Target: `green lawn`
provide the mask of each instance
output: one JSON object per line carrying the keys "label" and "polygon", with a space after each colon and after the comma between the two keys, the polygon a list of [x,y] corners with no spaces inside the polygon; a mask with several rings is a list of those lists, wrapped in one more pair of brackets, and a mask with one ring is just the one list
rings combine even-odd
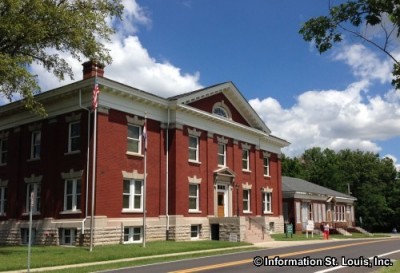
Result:
{"label": "green lawn", "polygon": [[396,261],[395,263],[394,261],[394,265],[389,267],[384,267],[382,268],[377,272],[382,273],[396,273],[400,272],[400,261]]}
{"label": "green lawn", "polygon": [[[69,264],[74,264],[114,260],[127,258],[142,257],[156,255],[213,249],[225,248],[251,245],[244,243],[238,243],[219,241],[174,242],[172,241],[162,241],[158,242],[151,242],[147,243],[144,249],[141,244],[98,246],[91,252],[85,247],[38,246],[32,246],[31,268],[45,267]],[[27,246],[12,247],[2,246],[0,249],[0,271],[14,270],[26,268],[27,264]]]}

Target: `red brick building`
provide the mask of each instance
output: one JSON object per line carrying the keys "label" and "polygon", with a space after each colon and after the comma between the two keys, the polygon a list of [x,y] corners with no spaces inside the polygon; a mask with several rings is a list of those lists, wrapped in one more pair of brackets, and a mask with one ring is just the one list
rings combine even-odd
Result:
{"label": "red brick building", "polygon": [[321,224],[328,224],[331,229],[344,229],[348,230],[355,227],[355,212],[354,205],[357,199],[353,196],[332,190],[299,178],[283,176],[282,179],[283,203],[283,215],[286,223],[293,224],[294,230],[298,233],[307,231],[307,225],[311,220],[314,225],[315,229],[321,229]]}
{"label": "red brick building", "polygon": [[[27,243],[31,192],[34,192],[33,212],[33,242],[39,244],[88,244],[90,236],[95,244],[141,242],[143,238],[143,212],[146,207],[146,240],[233,239],[246,240],[246,225],[252,222],[270,232],[283,232],[282,200],[280,155],[281,149],[290,143],[272,135],[269,129],[251,107],[232,82],[228,82],[166,99],[105,78],[101,68],[98,72],[97,82],[100,89],[97,123],[96,153],[93,159],[94,114],[91,110],[92,92],[95,81],[92,65],[85,65],[83,80],[41,94],[36,97],[45,107],[49,117],[41,118],[25,110],[20,101],[0,107],[0,244],[18,244]],[[147,151],[145,157],[143,131],[146,120]],[[145,180],[145,160],[147,176]]]}

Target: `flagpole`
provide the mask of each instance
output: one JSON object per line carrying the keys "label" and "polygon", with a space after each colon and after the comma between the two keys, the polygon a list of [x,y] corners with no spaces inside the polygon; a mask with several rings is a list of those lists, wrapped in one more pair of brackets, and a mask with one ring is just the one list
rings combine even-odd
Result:
{"label": "flagpole", "polygon": [[27,271],[28,273],[30,272],[31,260],[31,254],[32,236],[32,217],[35,200],[35,195],[33,189],[32,190],[30,194],[30,202],[29,221],[29,226],[28,251]]}
{"label": "flagpole", "polygon": [[143,131],[144,159],[144,176],[143,195],[143,247],[146,247],[146,220],[147,208],[146,204],[147,178],[147,157],[146,159],[147,151],[147,113],[145,113],[145,118]]}
{"label": "flagpole", "polygon": [[90,235],[90,252],[94,251],[93,250],[94,232],[94,215],[95,197],[96,175],[96,166],[97,144],[97,111],[98,97],[99,91],[98,93],[97,78],[97,64],[95,64],[95,84],[93,92],[93,96],[92,107],[94,110],[94,114],[93,137],[93,152],[92,157],[93,155],[92,164],[92,187],[91,210],[91,214]]}

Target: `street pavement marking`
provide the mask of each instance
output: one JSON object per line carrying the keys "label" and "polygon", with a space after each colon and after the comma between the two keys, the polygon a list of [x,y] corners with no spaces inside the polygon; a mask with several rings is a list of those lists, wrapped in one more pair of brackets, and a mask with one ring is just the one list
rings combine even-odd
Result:
{"label": "street pavement marking", "polygon": [[[342,265],[340,266],[336,266],[336,267],[323,270],[314,272],[315,273],[324,273],[332,271],[341,269],[342,268],[347,267]],[[400,250],[395,250],[397,251],[393,251],[391,252],[385,253],[378,255],[372,256],[374,257],[370,257],[367,259],[372,260],[375,256],[377,257],[381,257],[390,255],[395,253],[400,252]]]}
{"label": "street pavement marking", "polygon": [[[355,243],[351,243],[343,245],[326,247],[300,251],[280,254],[272,255],[267,255],[270,256],[277,256],[281,257],[296,256],[301,254],[305,254],[310,253],[333,249],[344,248],[350,246],[369,244],[388,240],[392,240],[392,238],[388,239],[383,239],[376,241],[367,241]],[[240,265],[248,263],[253,264],[253,259],[244,259],[246,260],[242,260],[236,261],[223,263],[205,266],[185,269],[181,270],[167,272],[170,273],[182,273],[199,272],[207,270],[233,266]]]}

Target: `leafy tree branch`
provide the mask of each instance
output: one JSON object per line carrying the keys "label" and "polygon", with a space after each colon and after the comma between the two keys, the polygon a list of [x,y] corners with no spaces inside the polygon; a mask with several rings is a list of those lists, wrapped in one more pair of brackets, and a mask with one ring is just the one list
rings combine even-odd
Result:
{"label": "leafy tree branch", "polygon": [[66,76],[73,78],[72,68],[64,58],[60,57],[60,53],[69,53],[74,58],[82,62],[81,58],[90,59],[96,59],[100,62],[107,64],[111,62],[109,51],[101,41],[109,41],[114,31],[107,23],[108,18],[121,18],[123,7],[120,0],[0,0],[0,92],[10,100],[18,93],[24,100],[25,106],[36,113],[45,116],[45,111],[42,105],[34,99],[34,94],[40,92],[40,88],[37,83],[37,77],[30,72],[29,66],[36,63],[42,66],[56,77],[62,81]]}
{"label": "leafy tree branch", "polygon": [[[318,51],[323,53],[332,48],[334,44],[343,41],[343,33],[349,33],[363,41],[368,43],[385,54],[392,60],[394,64],[392,72],[393,76],[392,84],[398,89],[400,86],[400,62],[389,49],[389,44],[392,38],[398,40],[400,33],[400,0],[350,0],[343,3],[333,6],[329,0],[329,14],[327,15],[309,19],[302,27],[299,32],[305,41],[313,41]],[[383,34],[383,39],[371,37],[361,33],[360,29],[379,26],[381,26],[381,34]],[[390,26],[385,25],[386,20]]]}

